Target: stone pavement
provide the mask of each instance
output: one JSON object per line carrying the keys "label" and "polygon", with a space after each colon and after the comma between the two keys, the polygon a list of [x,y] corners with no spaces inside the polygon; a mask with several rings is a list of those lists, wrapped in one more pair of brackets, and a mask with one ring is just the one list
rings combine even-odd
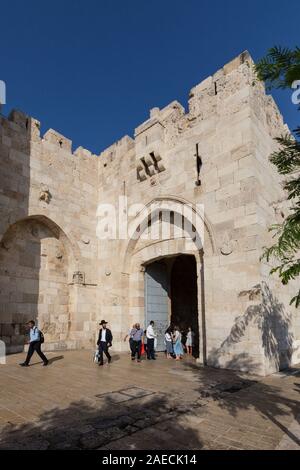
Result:
{"label": "stone pavement", "polygon": [[23,354],[9,356],[7,365],[0,366],[0,449],[156,449],[300,449],[300,394],[300,367],[262,379],[234,372],[200,367],[193,360],[187,359],[179,363],[160,355],[157,361],[144,361],[140,364],[131,362],[128,354],[114,354],[113,363],[100,368],[92,362],[92,353],[84,351],[48,353],[51,360],[49,367],[42,367],[36,356],[30,368],[21,368],[17,365],[23,358]]}

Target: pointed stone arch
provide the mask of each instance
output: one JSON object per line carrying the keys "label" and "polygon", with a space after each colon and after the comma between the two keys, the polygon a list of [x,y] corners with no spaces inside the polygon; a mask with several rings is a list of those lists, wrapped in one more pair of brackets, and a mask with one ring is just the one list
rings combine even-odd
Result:
{"label": "pointed stone arch", "polygon": [[[176,212],[177,208],[187,206],[191,209],[191,213],[195,216],[188,222],[194,226],[195,218],[201,221],[203,225],[203,231],[207,236],[207,240],[213,254],[216,254],[217,248],[216,241],[212,225],[211,224],[201,209],[201,212],[194,204],[187,200],[173,195],[167,196],[160,196],[153,199],[146,204],[144,208],[135,218],[131,225],[131,233],[136,235],[130,238],[122,257],[123,263],[122,272],[128,274],[130,270],[130,261],[139,239],[139,235],[147,226],[149,217],[153,212],[152,207],[156,211],[169,211]],[[203,241],[200,234],[197,234],[198,240],[202,244],[198,247],[198,251],[204,251]]]}
{"label": "pointed stone arch", "polygon": [[[176,257],[180,255],[193,255],[196,261],[197,269],[198,308],[199,328],[199,336],[201,340],[200,354],[199,361],[204,364],[206,363],[206,337],[205,312],[204,261],[206,250],[210,249],[210,255],[215,255],[217,250],[214,233],[211,225],[203,213],[203,211],[199,211],[195,205],[184,199],[173,196],[162,196],[151,200],[145,207],[136,217],[132,223],[131,233],[138,235],[130,238],[123,254],[123,260],[122,271],[125,289],[128,296],[128,304],[124,309],[126,321],[133,322],[139,320],[143,325],[145,314],[145,269],[147,269],[147,265],[159,260]],[[177,239],[173,238],[150,242],[148,245],[139,247],[140,236],[143,231],[147,227],[149,214],[154,206],[154,211],[175,211],[185,205],[189,205],[194,216],[199,218],[206,235],[206,243],[204,243],[200,234],[196,233],[195,237],[187,247],[184,237]],[[194,227],[195,217],[189,220],[190,226]],[[182,215],[182,210],[178,212]]]}
{"label": "pointed stone arch", "polygon": [[1,305],[0,318],[1,336],[5,339],[8,353],[21,351],[24,346],[25,333],[24,324],[31,319],[38,320],[38,325],[43,331],[45,335],[45,347],[49,349],[64,349],[69,336],[71,321],[70,298],[70,288],[74,271],[77,269],[79,257],[79,249],[70,239],[59,225],[51,219],[44,215],[36,214],[19,218],[20,213],[17,211],[10,214],[6,221],[7,227],[0,239],[0,301]]}
{"label": "pointed stone arch", "polygon": [[43,214],[33,214],[25,215],[21,209],[11,212],[5,217],[4,217],[1,225],[0,238],[0,243],[6,238],[9,231],[17,224],[23,221],[28,220],[35,220],[43,224],[49,228],[54,234],[60,237],[72,259],[74,264],[74,270],[78,269],[78,265],[80,258],[80,250],[77,242],[73,238],[69,233],[68,236],[63,228],[63,220],[59,217],[49,217]]}

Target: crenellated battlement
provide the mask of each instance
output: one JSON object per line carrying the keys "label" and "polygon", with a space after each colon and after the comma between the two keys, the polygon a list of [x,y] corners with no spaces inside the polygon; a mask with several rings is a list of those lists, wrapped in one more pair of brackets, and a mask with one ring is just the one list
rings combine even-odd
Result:
{"label": "crenellated battlement", "polygon": [[101,162],[103,163],[104,167],[108,166],[114,162],[119,161],[122,156],[135,147],[135,142],[130,136],[126,135],[100,153]]}
{"label": "crenellated battlement", "polygon": [[[165,170],[167,161],[163,159],[169,151],[176,146],[178,142],[191,132],[201,133],[204,127],[214,128],[218,122],[227,121],[228,125],[234,120],[240,120],[251,115],[257,118],[263,125],[268,133],[273,137],[281,133],[284,125],[282,117],[272,97],[266,94],[264,84],[257,79],[254,66],[254,62],[248,51],[244,51],[213,74],[196,85],[190,90],[187,110],[177,101],[173,101],[161,109],[157,107],[151,109],[149,118],[135,128],[133,139],[130,139],[130,147],[134,148],[138,181],[145,181],[150,177]],[[103,151],[100,155],[105,167],[111,167],[113,162],[128,152],[126,146],[120,144],[123,138]]]}
{"label": "crenellated battlement", "polygon": [[[181,136],[187,131],[202,121],[218,116],[224,118],[236,115],[241,110],[251,103],[255,114],[270,129],[270,133],[275,136],[283,125],[283,119],[272,96],[266,95],[264,85],[256,79],[253,60],[248,51],[244,51],[212,75],[190,89],[187,110],[177,101],[173,101],[161,109],[157,107],[151,109],[149,118],[135,128],[133,139],[127,135],[111,145],[100,153],[101,161],[105,167],[118,160],[130,150],[134,149],[137,162],[141,162],[144,167],[144,158],[149,159],[149,155],[154,154],[158,156],[164,153],[166,148],[173,147]],[[39,121],[17,110],[13,110],[7,118],[2,117],[2,122],[16,131],[30,134],[30,141],[41,141],[53,147],[80,158],[99,157],[90,151],[80,146],[72,152],[72,141],[58,132],[50,128],[41,137],[40,132],[41,125]]]}
{"label": "crenellated battlement", "polygon": [[3,116],[0,117],[0,123],[4,130],[6,129],[7,133],[13,131],[27,136],[28,141],[37,142],[44,142],[64,151],[75,157],[99,157],[96,155],[89,150],[80,146],[72,152],[72,140],[71,140],[60,133],[50,128],[41,137],[41,122],[19,110],[13,109],[7,117]]}
{"label": "crenellated battlement", "polygon": [[49,129],[44,135],[43,137],[44,141],[50,142],[52,144],[58,147],[71,153],[72,153],[72,141],[56,131],[52,129]]}

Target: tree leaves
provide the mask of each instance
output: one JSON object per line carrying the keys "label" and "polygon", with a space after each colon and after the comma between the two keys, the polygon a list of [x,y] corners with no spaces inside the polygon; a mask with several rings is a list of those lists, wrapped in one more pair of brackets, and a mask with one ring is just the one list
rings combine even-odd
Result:
{"label": "tree leaves", "polygon": [[[300,250],[300,140],[300,126],[294,131],[295,137],[290,134],[287,134],[275,139],[279,145],[279,150],[273,153],[270,157],[270,161],[276,166],[279,173],[288,177],[283,186],[288,194],[288,198],[292,203],[289,214],[282,223],[271,226],[269,230],[274,233],[274,237],[277,241],[273,246],[265,248],[261,259],[266,259],[267,263],[272,258],[280,262],[280,264],[273,268],[269,274],[277,273],[279,276],[283,285],[287,285],[290,281],[294,280],[300,276],[300,259],[298,258]],[[291,86],[295,80],[300,80],[300,47],[293,49],[276,46],[269,50],[266,56],[260,60],[256,66],[256,71],[259,79],[265,81],[268,88],[278,88],[285,89]],[[298,294],[291,299],[291,304],[295,304],[297,309],[300,305],[300,288]]]}
{"label": "tree leaves", "polygon": [[279,46],[275,46],[268,51],[267,55],[258,62],[255,68],[259,79],[265,81],[266,85],[268,89],[275,88],[279,88],[284,89],[290,87],[294,81],[300,79],[300,49],[298,46],[293,50]]}

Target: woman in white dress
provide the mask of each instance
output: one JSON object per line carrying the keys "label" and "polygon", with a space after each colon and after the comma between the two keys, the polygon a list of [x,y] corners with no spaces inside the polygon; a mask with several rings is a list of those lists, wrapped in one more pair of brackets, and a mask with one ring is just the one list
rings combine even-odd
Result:
{"label": "woman in white dress", "polygon": [[173,338],[174,348],[174,352],[176,356],[176,360],[179,361],[181,358],[182,360],[183,354],[184,354],[182,345],[181,340],[182,337],[178,327],[175,327],[174,329]]}

